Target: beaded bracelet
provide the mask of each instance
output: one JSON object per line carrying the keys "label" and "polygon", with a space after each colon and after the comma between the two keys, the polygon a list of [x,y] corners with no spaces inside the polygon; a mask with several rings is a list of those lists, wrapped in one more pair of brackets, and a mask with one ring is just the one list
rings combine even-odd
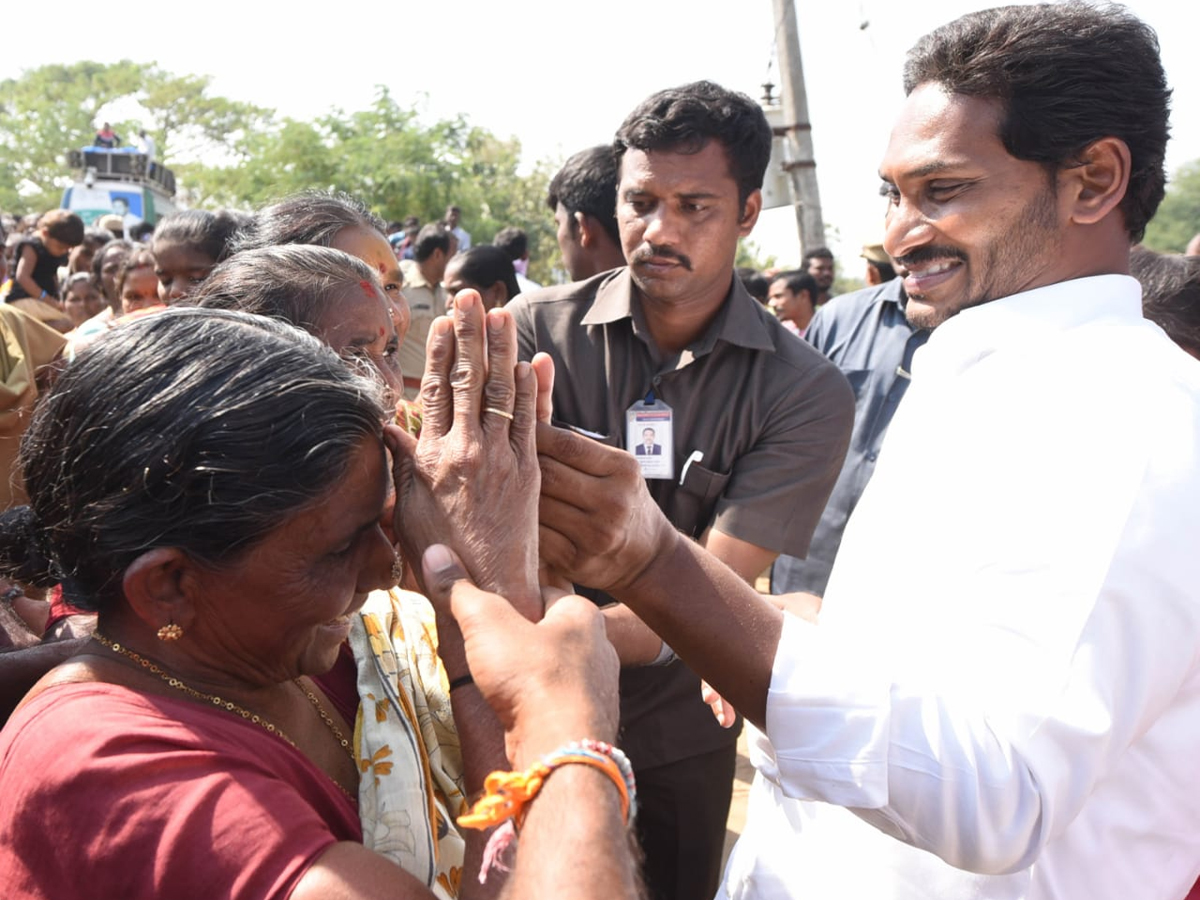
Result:
{"label": "beaded bracelet", "polygon": [[518,828],[524,820],[527,805],[535,798],[549,775],[556,769],[568,764],[583,764],[607,774],[619,791],[623,818],[628,825],[636,813],[636,785],[631,765],[622,751],[604,742],[592,740],[584,740],[570,743],[546,755],[523,772],[493,772],[485,779],[485,794],[474,805],[470,812],[458,818],[458,824],[481,830],[513,818]]}
{"label": "beaded bracelet", "polygon": [[623,819],[628,826],[636,815],[636,784],[632,767],[626,755],[619,749],[605,742],[589,739],[569,743],[546,755],[523,772],[491,772],[485,780],[485,793],[467,813],[458,817],[456,822],[463,827],[482,830],[500,824],[485,848],[479,878],[480,883],[485,883],[489,869],[508,870],[501,860],[502,853],[514,839],[528,811],[528,806],[540,791],[549,775],[556,769],[569,764],[582,764],[602,772],[612,780],[619,792]]}

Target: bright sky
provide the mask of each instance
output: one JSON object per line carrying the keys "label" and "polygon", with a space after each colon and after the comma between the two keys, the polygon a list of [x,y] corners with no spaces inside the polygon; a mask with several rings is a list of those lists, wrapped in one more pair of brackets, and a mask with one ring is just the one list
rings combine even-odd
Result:
{"label": "bright sky", "polygon": [[[24,2],[5,12],[6,50],[0,57],[0,79],[47,62],[149,60],[176,74],[210,74],[214,93],[267,106],[294,117],[311,118],[336,106],[352,111],[368,105],[376,85],[385,84],[401,103],[414,102],[432,118],[464,113],[476,124],[521,140],[526,160],[563,156],[609,139],[628,111],[654,90],[704,77],[758,97],[767,75],[778,86],[772,0],[605,0],[592,4],[553,0],[459,1],[446,4],[348,0],[332,7],[210,0],[186,5],[173,0],[104,8],[77,0],[59,0],[54,18],[63,26],[50,31],[42,5]],[[900,74],[904,51],[923,33],[965,12],[995,4],[973,0],[796,0],[822,206],[831,246],[851,275],[858,275],[860,245],[877,242],[882,213],[876,172],[901,95]],[[1133,0],[1127,6],[1157,30],[1174,95],[1173,138],[1167,161],[1169,171],[1200,156],[1200,49],[1195,45],[1200,6],[1175,0]],[[798,257],[794,214],[787,208],[765,212],[751,240],[786,263]]]}

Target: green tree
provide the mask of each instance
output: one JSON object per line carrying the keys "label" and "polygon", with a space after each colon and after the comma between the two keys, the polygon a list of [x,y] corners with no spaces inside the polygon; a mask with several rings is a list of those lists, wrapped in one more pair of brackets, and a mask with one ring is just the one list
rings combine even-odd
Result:
{"label": "green tree", "polygon": [[1155,216],[1148,225],[1143,243],[1148,247],[1159,252],[1179,253],[1183,251],[1192,237],[1200,233],[1200,160],[1195,160],[1178,169],[1168,183],[1167,193]]}
{"label": "green tree", "polygon": [[130,140],[140,125],[155,137],[159,158],[169,162],[174,147],[183,141],[185,147],[202,143],[206,150],[233,144],[270,113],[250,105],[208,96],[208,78],[174,76],[153,65],[125,61],[111,64],[82,61],[68,65],[52,64],[27,71],[18,78],[0,81],[0,208],[18,215],[58,206],[62,189],[73,179],[63,157],[68,150],[91,144],[98,118],[119,101],[131,101],[116,108],[139,107],[145,111],[144,119],[111,121],[120,135]]}
{"label": "green tree", "polygon": [[753,241],[744,238],[739,240],[735,260],[735,268],[751,268],[761,272],[769,269],[778,267],[778,259],[773,255],[763,256],[761,248]]}
{"label": "green tree", "polygon": [[369,107],[355,112],[336,108],[310,122],[277,117],[271,110],[211,95],[209,77],[173,75],[152,64],[125,61],[108,66],[92,62],[39,67],[0,85],[0,209],[19,215],[58,206],[62,189],[74,178],[63,158],[67,150],[90,144],[98,119],[116,109],[137,111],[137,118],[110,122],[128,140],[143,126],[155,139],[159,159],[176,170],[180,206],[252,208],[306,188],[342,190],[363,200],[386,221],[416,215],[424,222],[437,221],[452,202],[463,209],[463,223],[478,242],[490,242],[500,228],[515,224],[529,234],[532,278],[549,282],[559,261],[552,218],[544,203],[546,186],[557,167],[546,160],[523,172],[520,143],[475,126],[463,115],[426,124],[417,109],[401,107],[382,86]]}
{"label": "green tree", "polygon": [[136,91],[142,82],[143,66],[126,61],[110,66],[87,61],[66,65],[47,65],[25,72],[21,77],[0,82],[0,208],[18,215],[58,206],[60,190],[70,181],[63,159],[66,150],[91,143],[98,111],[112,101]]}

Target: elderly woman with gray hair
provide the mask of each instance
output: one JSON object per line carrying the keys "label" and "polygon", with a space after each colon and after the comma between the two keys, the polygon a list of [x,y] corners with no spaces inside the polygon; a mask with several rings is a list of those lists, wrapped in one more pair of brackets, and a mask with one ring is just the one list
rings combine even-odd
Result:
{"label": "elderly woman with gray hair", "polygon": [[[445,602],[439,605],[439,652],[452,688],[467,791],[478,791],[487,768],[527,765],[565,739],[615,735],[615,661],[597,617],[582,601],[562,600],[544,622],[536,575],[537,465],[533,439],[536,380],[528,366],[517,367],[512,319],[494,311],[486,319],[477,298],[438,325],[431,341],[425,429],[419,442],[391,425],[376,382],[357,374],[326,346],[283,323],[225,310],[173,309],[108,334],[65,372],[36,416],[22,448],[32,502],[20,525],[77,603],[99,612],[95,640],[36,686],[0,733],[1,877],[9,897],[420,897],[458,893],[460,872],[414,873],[365,848],[357,807],[361,782],[387,778],[393,760],[384,752],[361,753],[362,721],[388,710],[355,707],[354,682],[338,681],[337,667],[369,594],[394,583],[394,550],[381,525],[388,481],[384,440],[396,454],[397,539],[415,561],[435,539],[451,540],[459,556],[430,550],[435,595],[462,594],[465,573],[511,600],[494,614],[498,647],[477,634],[478,618],[464,619],[465,642]],[[515,875],[548,876],[580,862],[541,858],[531,870],[527,850],[564,835],[560,814],[570,795],[596,800],[576,826],[593,838],[620,825],[621,807],[603,778],[575,771],[560,776],[525,821]],[[632,873],[619,842],[596,858],[612,872]],[[478,865],[486,834],[467,833],[465,862]],[[433,806],[427,814],[438,832],[458,810]],[[495,890],[466,877],[461,895]],[[596,696],[582,688],[589,681],[604,687]],[[415,750],[390,746],[396,758]]]}

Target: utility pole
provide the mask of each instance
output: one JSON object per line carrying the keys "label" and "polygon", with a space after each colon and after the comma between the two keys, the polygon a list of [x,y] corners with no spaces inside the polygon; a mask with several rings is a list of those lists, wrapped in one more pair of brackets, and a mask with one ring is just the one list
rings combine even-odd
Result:
{"label": "utility pole", "polygon": [[791,152],[786,154],[783,167],[789,175],[802,253],[819,246],[825,246],[825,231],[820,202],[797,24],[793,0],[773,0],[776,35],[776,50],[779,65],[784,123],[781,129],[785,138],[785,145]]}

